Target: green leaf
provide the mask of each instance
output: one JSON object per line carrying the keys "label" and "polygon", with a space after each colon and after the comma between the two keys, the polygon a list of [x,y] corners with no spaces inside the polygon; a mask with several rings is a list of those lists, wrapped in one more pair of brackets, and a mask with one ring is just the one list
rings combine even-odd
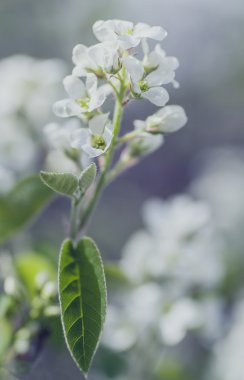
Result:
{"label": "green leaf", "polygon": [[0,242],[3,242],[29,221],[51,198],[53,194],[40,180],[39,176],[32,176],[21,180],[14,187],[7,195],[0,197]]}
{"label": "green leaf", "polygon": [[99,342],[106,314],[106,288],[104,270],[100,254],[96,245],[90,238],[84,237],[78,243],[75,248],[70,240],[66,240],[61,248],[59,268],[59,292],[61,308],[62,321],[66,342],[72,356],[77,365],[86,376]]}
{"label": "green leaf", "polygon": [[79,180],[79,186],[82,194],[84,194],[94,181],[96,176],[97,170],[95,163],[91,163],[86,169],[84,169],[80,175]]}
{"label": "green leaf", "polygon": [[46,185],[54,191],[60,193],[64,195],[72,196],[74,194],[78,187],[78,178],[74,175],[71,173],[54,173],[41,171],[40,176],[42,180],[45,184]]}
{"label": "green leaf", "polygon": [[6,319],[2,318],[0,320],[0,329],[1,333],[0,346],[0,363],[6,356],[6,351],[8,348],[11,341],[12,335],[13,334],[10,323],[6,320]]}
{"label": "green leaf", "polygon": [[16,256],[15,262],[15,266],[19,277],[25,286],[30,296],[31,297],[35,296],[37,284],[36,281],[37,275],[41,273],[45,273],[49,281],[55,280],[56,275],[54,267],[51,262],[44,256],[40,254],[32,252],[29,252]]}

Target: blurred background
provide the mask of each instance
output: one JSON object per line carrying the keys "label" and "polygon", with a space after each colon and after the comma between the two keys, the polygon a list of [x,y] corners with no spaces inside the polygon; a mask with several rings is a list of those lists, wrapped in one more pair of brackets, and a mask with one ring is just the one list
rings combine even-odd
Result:
{"label": "blurred background", "polygon": [[[144,228],[141,211],[146,200],[153,197],[168,199],[178,194],[185,193],[206,203],[211,208],[215,224],[228,239],[223,250],[230,255],[237,251],[232,277],[238,277],[237,283],[228,287],[225,281],[216,285],[224,299],[224,314],[229,312],[230,305],[236,302],[234,295],[242,293],[241,274],[237,275],[236,269],[242,262],[244,214],[244,118],[243,114],[244,96],[244,4],[242,0],[223,1],[219,0],[138,0],[128,1],[96,0],[89,2],[82,0],[61,1],[0,0],[0,13],[0,165],[1,193],[6,193],[17,180],[36,172],[44,165],[46,149],[44,145],[43,128],[47,123],[55,120],[51,110],[53,102],[63,97],[62,79],[72,68],[71,55],[73,47],[78,43],[91,44],[96,42],[92,34],[92,24],[99,19],[116,18],[163,26],[168,32],[168,37],[162,42],[167,54],[176,56],[181,61],[176,77],[180,84],[180,89],[170,89],[170,103],[184,106],[188,117],[188,123],[186,127],[167,138],[163,147],[126,172],[105,191],[91,223],[89,233],[97,242],[107,260],[118,261],[126,241],[139,229]],[[61,198],[55,200],[27,230],[16,235],[10,246],[3,245],[3,251],[8,250],[22,252],[32,250],[46,250],[55,262],[60,243],[66,235],[69,204]],[[22,379],[44,380],[73,378],[78,380],[81,376],[65,350],[60,352],[50,349],[44,351],[35,362],[30,374],[18,375]],[[186,374],[172,357],[170,348],[168,355],[170,359],[165,368],[152,379],[172,380],[192,378],[198,373],[197,368]],[[146,102],[132,102],[126,108],[122,124],[129,128],[135,118],[144,119],[154,111],[154,106]],[[94,379],[137,379],[137,374],[128,375],[109,369],[106,374],[94,375]],[[102,367],[101,362],[112,362],[116,355],[106,347],[97,359],[97,368]],[[203,366],[209,342],[198,346],[199,368]],[[244,375],[241,359],[234,367],[239,369],[235,376],[230,373],[226,380],[242,380]],[[39,90],[33,94],[22,85],[23,77]],[[199,378],[209,380],[213,371],[213,379],[217,379],[216,368],[205,374],[203,369]],[[240,335],[240,331],[231,333],[224,323],[221,337]],[[125,353],[117,355],[117,367],[124,366]],[[196,347],[194,335],[185,342],[187,348]],[[233,310],[233,320],[238,320],[241,308],[239,304]],[[179,356],[180,348],[176,347],[173,355],[174,359]],[[221,355],[227,355],[228,348],[222,348]],[[244,321],[244,313],[242,305],[242,321]],[[189,368],[189,356],[185,360]],[[211,342],[211,350],[216,341]],[[149,373],[145,379],[151,378]]]}

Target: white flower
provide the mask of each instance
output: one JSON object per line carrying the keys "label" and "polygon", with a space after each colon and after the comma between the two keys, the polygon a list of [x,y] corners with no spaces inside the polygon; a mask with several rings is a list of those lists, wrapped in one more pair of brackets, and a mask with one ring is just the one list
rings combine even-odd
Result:
{"label": "white flower", "polygon": [[149,76],[152,74],[146,75],[143,64],[143,63],[135,58],[131,56],[124,58],[123,62],[130,76],[132,84],[132,88],[135,95],[144,98],[148,100],[154,104],[162,107],[168,102],[169,98],[168,92],[164,88],[160,87],[162,80],[159,74],[158,83],[155,77]]}
{"label": "white flower", "polygon": [[153,133],[169,133],[177,131],[185,125],[187,121],[187,117],[184,110],[181,106],[175,105],[169,105],[164,107],[158,111],[154,114],[148,117],[145,121],[137,120],[134,121],[134,125],[138,128]]}
{"label": "white flower", "polygon": [[125,309],[123,313],[119,308],[109,305],[107,315],[105,326],[102,339],[102,343],[106,346],[113,350],[118,351],[123,351],[127,350],[132,347],[135,343],[137,338],[136,334],[135,329],[132,325],[127,315],[125,315]]}
{"label": "white flower", "polygon": [[80,127],[81,126],[79,120],[75,119],[71,119],[66,122],[62,125],[56,124],[58,123],[50,123],[44,127],[44,132],[47,138],[49,144],[52,148],[59,149],[63,150],[70,149],[74,134]]}
{"label": "white flower", "polygon": [[192,200],[188,195],[181,195],[176,197],[175,197],[166,202],[159,199],[153,199],[145,203],[143,210],[143,218],[147,226],[152,233],[167,238],[171,237],[175,240],[180,240],[189,238],[203,228],[209,223],[211,215],[211,211],[208,205],[204,202]]}
{"label": "white flower", "polygon": [[75,66],[73,70],[73,75],[80,77],[85,76],[90,72],[95,74],[103,78],[105,73],[111,74],[117,72],[120,66],[119,62],[119,58],[117,50],[117,44],[112,42],[104,42],[88,47],[84,45],[80,44],[75,46],[73,50],[73,62]]}
{"label": "white flower", "polygon": [[160,330],[162,338],[165,343],[169,345],[175,345],[179,343],[184,338],[186,334],[189,329],[193,329],[199,327],[203,322],[202,318],[201,309],[198,303],[193,301],[188,298],[183,298],[173,304],[169,311],[165,313],[162,317],[160,321]]}
{"label": "white flower", "polygon": [[12,115],[20,110],[31,121],[31,125],[35,127],[45,124],[50,116],[50,105],[57,97],[59,93],[59,84],[65,72],[65,67],[62,61],[56,60],[38,60],[28,56],[20,55],[16,55],[4,59],[0,61],[0,100],[1,106],[0,111],[0,115]]}
{"label": "white flower", "polygon": [[122,155],[122,159],[126,160],[130,158],[137,158],[151,153],[158,149],[163,143],[164,139],[162,135],[153,135],[149,133],[145,132],[142,131],[137,137],[128,143]]}
{"label": "white flower", "polygon": [[135,25],[131,22],[119,20],[109,20],[105,21],[101,20],[96,22],[93,26],[93,31],[96,37],[100,41],[117,41],[122,49],[129,49],[135,47],[139,44],[142,39],[147,38],[153,39],[159,41],[163,40],[167,34],[165,30],[161,27],[157,26],[151,27],[144,23],[139,23]]}
{"label": "white flower", "polygon": [[161,47],[158,43],[154,50],[148,54],[145,55],[143,62],[145,72],[148,73],[147,79],[151,84],[155,82],[155,85],[160,85],[167,84],[174,81],[175,75],[175,70],[179,67],[179,63],[176,57],[167,57],[164,50],[163,51]]}
{"label": "white flower", "polygon": [[78,116],[83,113],[90,112],[100,107],[104,102],[106,98],[106,94],[103,87],[97,88],[97,77],[93,74],[87,74],[86,82],[85,84],[78,78],[72,75],[66,76],[63,81],[64,87],[70,98],[61,100],[55,103],[53,107],[53,111],[57,116],[62,117]]}
{"label": "white flower", "polygon": [[9,117],[1,118],[0,129],[1,138],[0,141],[0,161],[2,165],[9,169],[16,171],[20,171],[27,170],[32,168],[36,161],[37,146],[35,145],[33,140],[31,139],[26,130],[23,122],[14,118]]}
{"label": "white flower", "polygon": [[113,127],[111,123],[108,118],[108,114],[102,114],[93,117],[89,122],[89,128],[82,128],[75,133],[72,144],[72,147],[76,148],[81,149],[91,157],[96,157],[106,152],[109,147],[112,140],[113,134]]}

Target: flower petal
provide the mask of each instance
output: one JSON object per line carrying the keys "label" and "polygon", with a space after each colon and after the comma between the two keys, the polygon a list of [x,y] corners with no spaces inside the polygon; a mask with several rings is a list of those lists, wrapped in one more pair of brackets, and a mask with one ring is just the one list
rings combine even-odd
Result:
{"label": "flower petal", "polygon": [[83,82],[79,79],[73,75],[69,75],[65,77],[63,81],[64,87],[69,96],[73,99],[77,99],[82,98],[86,95],[85,86]]}
{"label": "flower petal", "polygon": [[85,45],[79,44],[73,48],[72,56],[72,60],[75,65],[79,65],[79,63],[83,61],[85,54],[86,56],[87,50],[88,49]]}
{"label": "flower petal", "polygon": [[53,112],[54,112],[56,116],[63,117],[65,118],[66,117],[76,116],[80,114],[81,113],[81,109],[77,103],[74,100],[70,99],[64,99],[54,103],[53,108]]}
{"label": "flower petal", "polygon": [[78,149],[82,149],[83,145],[87,143],[87,139],[88,140],[90,135],[88,130],[84,128],[80,128],[73,132],[72,135],[71,147],[74,148]]}
{"label": "flower petal", "polygon": [[89,73],[91,74],[87,74],[86,83],[86,88],[87,92],[90,97],[96,92],[97,88],[97,78],[95,74]]}
{"label": "flower petal", "polygon": [[127,57],[123,60],[125,66],[133,81],[137,82],[138,81],[143,77],[144,71],[143,65],[142,62],[131,56]]}
{"label": "flower petal", "polygon": [[157,117],[158,115],[161,119],[160,127],[159,127],[161,132],[174,132],[178,130],[183,127],[186,123],[187,121],[187,117],[184,110],[181,106],[175,105],[170,105],[163,108],[157,112]]}
{"label": "flower petal", "polygon": [[102,135],[105,127],[106,121],[107,123],[109,113],[105,113],[107,114],[103,114],[95,116],[89,121],[89,128],[92,133],[98,135]]}
{"label": "flower petal", "polygon": [[163,28],[159,26],[155,26],[151,27],[148,25],[144,23],[137,23],[139,24],[135,25],[134,34],[136,37],[143,38],[149,38],[160,41],[164,39],[167,35],[167,33]]}
{"label": "flower petal", "polygon": [[92,96],[90,100],[89,107],[88,111],[90,112],[94,110],[95,109],[99,108],[103,104],[106,99],[106,95],[104,91],[104,90],[99,88]]}
{"label": "flower petal", "polygon": [[148,100],[157,106],[163,106],[168,102],[169,98],[168,92],[163,88],[161,87],[152,87],[147,91],[143,93],[142,92],[142,97]]}

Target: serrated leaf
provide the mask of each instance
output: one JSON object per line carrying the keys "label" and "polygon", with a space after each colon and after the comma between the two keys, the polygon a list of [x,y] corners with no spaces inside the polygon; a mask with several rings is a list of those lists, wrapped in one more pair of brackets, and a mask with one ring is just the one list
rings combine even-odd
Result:
{"label": "serrated leaf", "polygon": [[29,221],[51,198],[53,194],[51,190],[44,186],[39,177],[40,176],[31,176],[17,182],[15,186],[7,195],[0,197],[0,242],[3,242]]}
{"label": "serrated leaf", "polygon": [[82,194],[84,194],[94,181],[96,176],[97,169],[95,164],[93,163],[92,163],[85,169],[84,169],[80,175],[79,180],[79,186]]}
{"label": "serrated leaf", "polygon": [[104,270],[100,254],[96,245],[90,238],[84,237],[78,243],[75,248],[70,240],[65,241],[61,249],[59,267],[59,291],[63,329],[67,345],[72,356],[77,365],[86,376],[99,342],[106,314],[106,288]]}
{"label": "serrated leaf", "polygon": [[40,176],[43,182],[50,188],[54,191],[60,193],[64,195],[72,196],[74,194],[78,187],[78,178],[74,175],[71,173],[59,173],[47,172],[41,171]]}

